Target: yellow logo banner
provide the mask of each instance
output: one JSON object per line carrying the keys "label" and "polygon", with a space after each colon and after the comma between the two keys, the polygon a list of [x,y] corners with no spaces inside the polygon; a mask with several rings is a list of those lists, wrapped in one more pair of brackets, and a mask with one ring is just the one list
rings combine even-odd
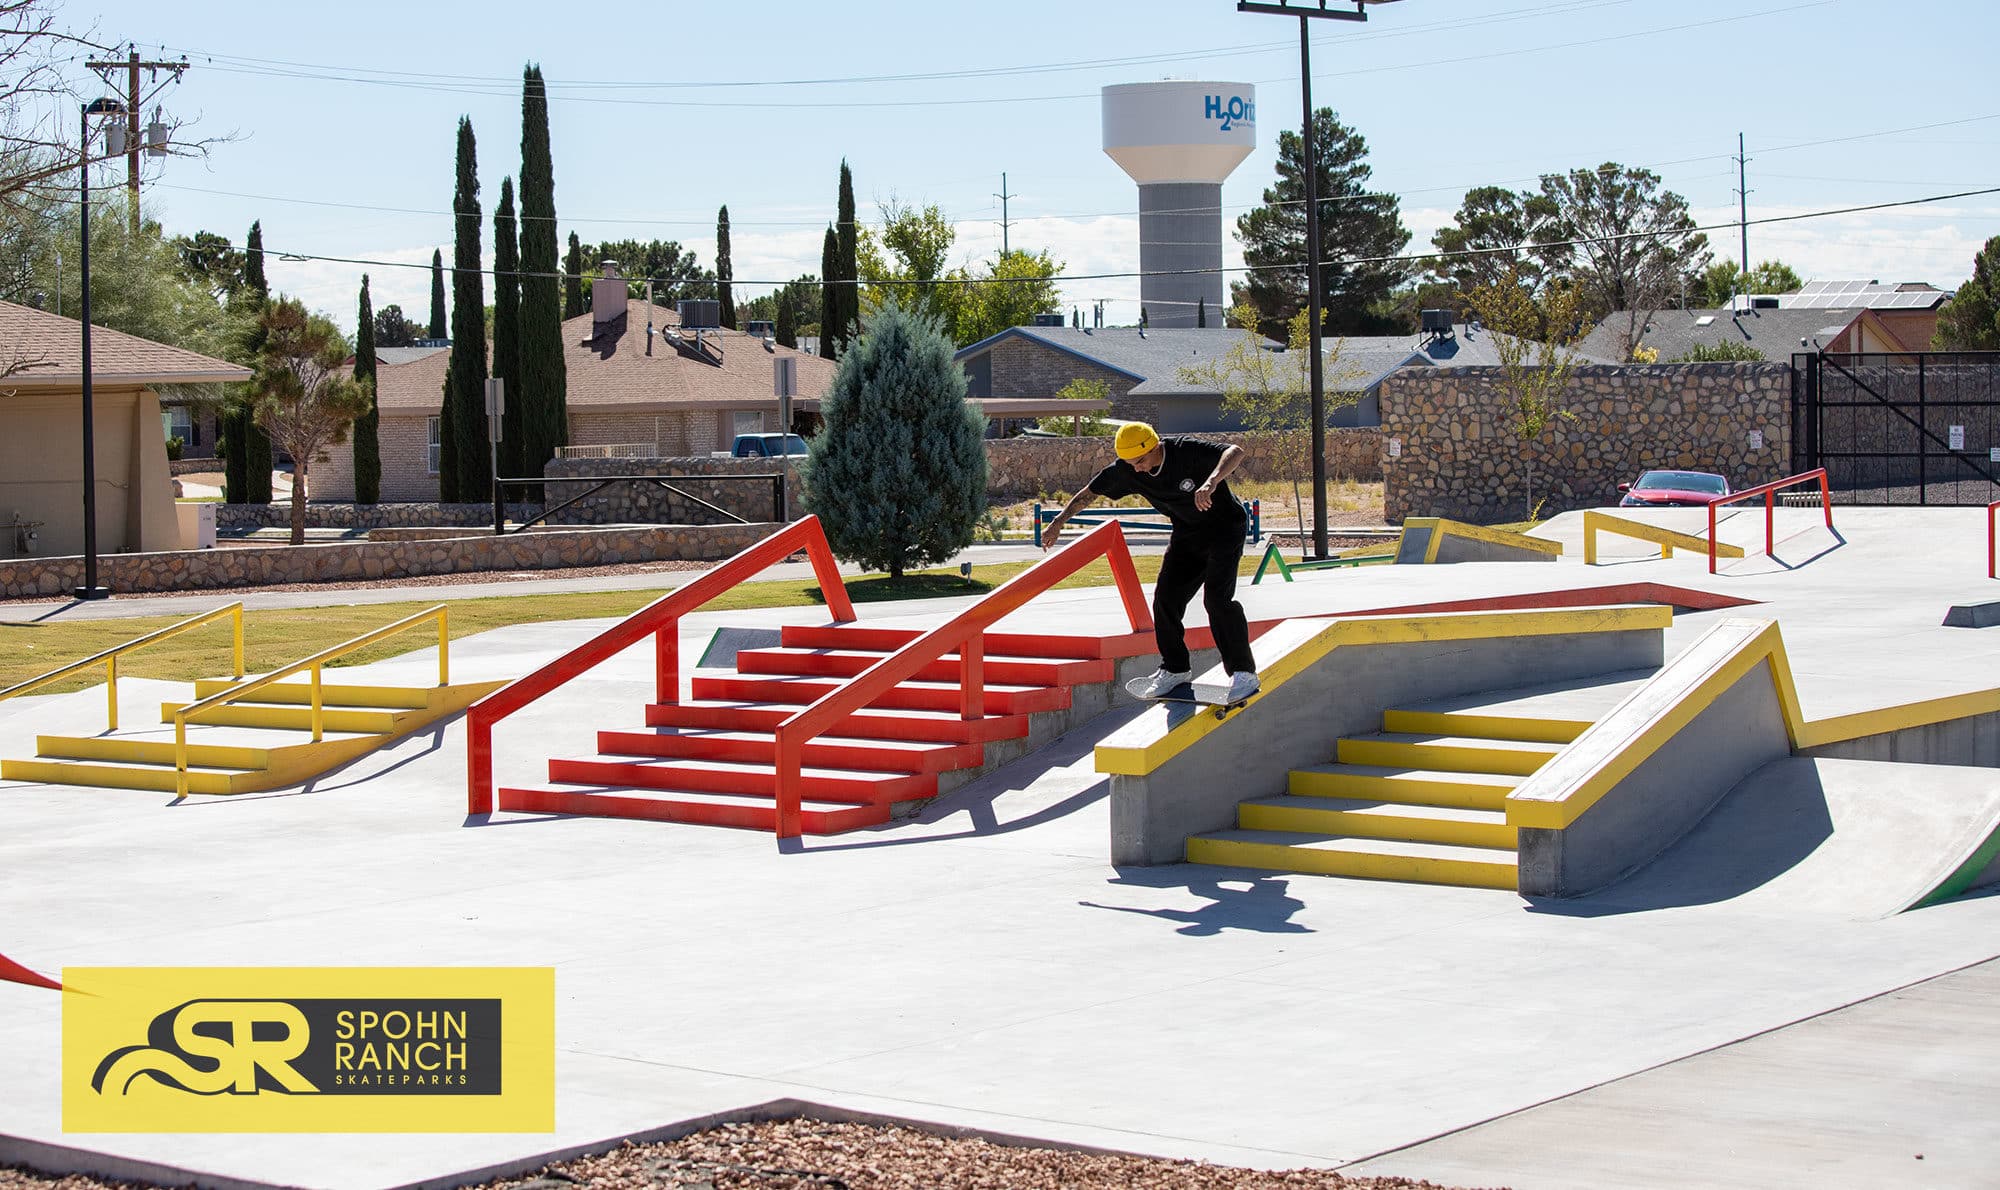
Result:
{"label": "yellow logo banner", "polygon": [[546,1132],[554,1130],[554,977],[553,968],[66,968],[63,972],[63,1128],[73,1132]]}

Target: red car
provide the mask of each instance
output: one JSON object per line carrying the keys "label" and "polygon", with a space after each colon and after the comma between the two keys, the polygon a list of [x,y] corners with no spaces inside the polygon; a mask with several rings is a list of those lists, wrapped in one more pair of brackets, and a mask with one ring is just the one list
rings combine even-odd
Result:
{"label": "red car", "polygon": [[1631,484],[1618,484],[1618,490],[1622,495],[1620,507],[1635,507],[1705,506],[1714,498],[1730,494],[1731,490],[1725,478],[1717,474],[1675,470],[1648,470]]}

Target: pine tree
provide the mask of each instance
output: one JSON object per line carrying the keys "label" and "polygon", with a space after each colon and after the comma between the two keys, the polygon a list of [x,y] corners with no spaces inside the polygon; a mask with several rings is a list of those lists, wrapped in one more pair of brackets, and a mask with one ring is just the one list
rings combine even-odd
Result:
{"label": "pine tree", "polygon": [[[1396,257],[1409,241],[1396,197],[1371,192],[1366,138],[1339,120],[1332,108],[1316,110],[1313,122],[1316,174],[1314,189],[1319,211],[1322,298],[1326,331],[1332,334],[1383,333],[1391,327],[1371,311],[1411,274],[1410,264],[1382,259]],[[1292,314],[1308,305],[1305,192],[1302,137],[1293,130],[1279,133],[1276,182],[1263,192],[1265,204],[1238,217],[1237,228],[1250,271],[1245,286],[1246,299],[1259,310],[1266,335],[1283,339]]]}
{"label": "pine tree", "polygon": [[[240,452],[242,474],[241,503],[269,504],[273,497],[272,486],[273,454],[270,440],[266,432],[256,425],[253,405],[246,403],[240,406],[231,426],[230,437],[244,446]],[[269,303],[269,288],[265,272],[261,221],[254,221],[246,239],[242,294],[255,321],[246,344],[248,358],[254,361],[262,355],[265,337],[261,319]]]}
{"label": "pine tree", "polygon": [[1206,314],[1205,297],[1198,299],[1197,323],[1196,324],[1197,328],[1207,328]]}
{"label": "pine tree", "polygon": [[721,326],[732,330],[737,328],[737,317],[731,291],[732,269],[728,209],[725,203],[719,210],[717,224],[716,274]]}
{"label": "pine tree", "polygon": [[858,240],[858,229],[851,171],[844,158],[840,170],[838,209],[838,278],[841,283],[837,289],[839,319],[836,325],[842,354],[859,333]]}
{"label": "pine tree", "polygon": [[481,251],[481,214],[478,196],[475,137],[469,118],[462,116],[458,127],[456,184],[453,206],[456,230],[452,280],[452,345],[443,397],[440,460],[440,501],[447,503],[481,502],[490,496],[483,390],[487,369]]}
{"label": "pine tree", "polygon": [[942,563],[969,544],[986,508],[987,462],[983,442],[985,418],[965,400],[966,378],[954,359],[955,344],[936,322],[914,315],[891,301],[871,317],[867,331],[842,359],[821,403],[825,429],[811,440],[806,469],[806,508],[820,518],[835,554],[900,579],[907,568]]}
{"label": "pine tree", "polygon": [[373,398],[377,375],[375,325],[368,276],[364,273],[359,296],[353,374],[356,383],[365,383],[369,398],[367,411],[354,421],[352,450],[355,500],[357,504],[374,504],[380,501],[381,465],[379,443],[379,411]]}
{"label": "pine tree", "polygon": [[839,356],[839,345],[832,331],[840,319],[841,303],[838,279],[838,240],[836,231],[829,225],[824,237],[821,275],[824,280],[822,284],[821,319],[819,338],[819,356],[836,360]]}
{"label": "pine tree", "polygon": [[432,269],[432,283],[430,317],[426,336],[433,340],[441,340],[447,337],[448,331],[446,294],[441,250],[434,250]]}
{"label": "pine tree", "polygon": [[540,475],[558,447],[567,444],[566,368],[563,354],[561,288],[557,279],[558,240],[545,82],[538,67],[531,65],[524,70],[520,187],[520,269],[522,274],[520,305],[520,400],[523,422],[520,462],[523,475]]}
{"label": "pine tree", "polygon": [[498,464],[504,476],[520,476],[523,424],[520,399],[520,285],[514,192],[512,178],[504,178],[494,221],[495,264],[492,375],[503,382],[502,435],[498,451]]}
{"label": "pine tree", "polygon": [[586,312],[582,287],[584,265],[582,248],[577,232],[571,232],[568,239],[568,250],[564,260],[563,320],[567,321]]}

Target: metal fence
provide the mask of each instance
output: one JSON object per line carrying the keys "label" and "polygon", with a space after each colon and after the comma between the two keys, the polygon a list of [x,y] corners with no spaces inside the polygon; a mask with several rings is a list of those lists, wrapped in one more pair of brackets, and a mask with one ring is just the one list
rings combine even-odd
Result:
{"label": "metal fence", "polygon": [[1837,503],[1888,505],[1984,505],[2000,498],[2000,352],[1894,354],[1801,354],[1793,356],[1793,472],[1826,468]]}

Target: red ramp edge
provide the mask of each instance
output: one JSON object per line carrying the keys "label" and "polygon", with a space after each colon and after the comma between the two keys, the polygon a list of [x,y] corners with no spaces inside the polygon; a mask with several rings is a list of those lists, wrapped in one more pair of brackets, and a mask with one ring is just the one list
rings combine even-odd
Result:
{"label": "red ramp edge", "polygon": [[0,980],[53,990],[63,990],[60,982],[49,979],[9,959],[5,955],[0,955]]}

